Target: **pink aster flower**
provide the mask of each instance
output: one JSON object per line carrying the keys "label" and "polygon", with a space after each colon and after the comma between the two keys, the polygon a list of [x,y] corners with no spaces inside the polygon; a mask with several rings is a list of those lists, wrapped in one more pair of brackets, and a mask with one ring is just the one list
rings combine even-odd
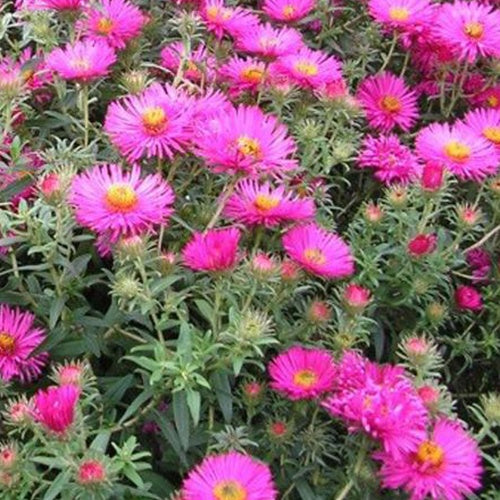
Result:
{"label": "pink aster flower", "polygon": [[387,185],[394,183],[399,183],[406,184],[418,177],[421,169],[416,157],[408,147],[402,144],[396,135],[392,134],[386,136],[382,135],[377,138],[370,136],[365,137],[362,146],[361,152],[358,158],[358,163],[361,168],[373,168],[375,178]]}
{"label": "pink aster flower", "polygon": [[90,40],[76,41],[74,45],[68,44],[64,49],[60,48],[54,49],[48,56],[46,62],[48,68],[56,72],[65,80],[74,80],[83,83],[87,83],[108,74],[110,66],[114,64],[116,60],[116,55],[113,49],[105,42]]}
{"label": "pink aster flower", "polygon": [[124,49],[128,41],[139,36],[141,30],[146,23],[147,19],[138,8],[127,0],[99,0],[99,3],[95,4],[85,10],[85,19],[78,23],[78,26],[88,38],[98,41],[105,41],[112,47],[119,49]]}
{"label": "pink aster flower", "polygon": [[241,58],[234,56],[219,68],[218,74],[221,79],[229,84],[228,90],[230,94],[236,97],[241,93],[247,91],[252,93],[256,93],[264,87],[266,79],[266,66],[264,62],[254,58]]}
{"label": "pink aster flower", "polygon": [[315,213],[315,206],[313,200],[305,198],[300,198],[291,192],[287,193],[282,185],[274,189],[269,182],[262,184],[255,180],[248,179],[240,181],[236,188],[235,192],[229,199],[224,210],[226,216],[249,226],[260,225],[271,227],[276,226],[283,222],[297,221],[311,219]]}
{"label": "pink aster flower", "polygon": [[498,84],[487,88],[476,93],[470,98],[471,103],[477,106],[496,109],[500,109],[500,84]]}
{"label": "pink aster flower", "polygon": [[64,435],[74,422],[75,414],[75,408],[81,391],[74,385],[64,385],[62,386],[52,386],[45,390],[39,390],[34,397],[34,418],[41,424],[43,428],[57,435]]}
{"label": "pink aster flower", "polygon": [[259,22],[258,17],[253,14],[252,11],[239,7],[229,7],[225,6],[224,0],[205,0],[199,11],[202,18],[206,24],[209,31],[213,32],[217,38],[221,39],[225,33],[235,36],[248,30],[252,30]]}
{"label": "pink aster flower", "polygon": [[77,221],[82,225],[100,234],[106,235],[111,243],[117,242],[120,237],[133,235],[151,230],[153,226],[165,223],[172,211],[171,207],[174,197],[172,189],[159,175],[147,175],[141,179],[141,169],[136,165],[128,172],[124,172],[119,165],[110,164],[96,167],[80,174],[74,178],[69,199],[71,204],[75,207]]}
{"label": "pink aster flower", "polygon": [[340,278],[354,274],[354,261],[349,247],[338,235],[328,232],[320,227],[315,223],[308,223],[310,224],[295,227],[286,232],[282,239],[283,245],[288,255],[305,269],[313,274],[328,278]]}
{"label": "pink aster flower", "polygon": [[183,76],[187,79],[194,82],[200,82],[202,79],[209,80],[213,79],[213,69],[216,63],[214,58],[208,54],[205,44],[201,44],[189,54],[186,53],[183,42],[173,42],[164,47],[161,53],[161,62],[162,66],[171,71],[175,76],[180,67],[184,62],[184,67]]}
{"label": "pink aster flower", "polygon": [[45,352],[34,355],[32,354],[42,343],[45,339],[45,332],[41,329],[33,326],[35,316],[27,312],[22,312],[18,309],[12,309],[5,305],[0,305],[0,379],[7,381],[14,379],[18,379],[24,382],[29,381],[40,375],[42,367],[45,365],[47,358],[47,353]]}
{"label": "pink aster flower", "polygon": [[334,56],[329,56],[323,52],[303,47],[295,53],[284,55],[271,65],[270,71],[286,76],[294,83],[302,88],[320,89],[329,83],[337,80],[342,77],[340,62]]}
{"label": "pink aster flower", "polygon": [[297,21],[305,18],[314,8],[317,0],[264,0],[262,9],[270,18],[278,21],[291,22]]}
{"label": "pink aster flower", "polygon": [[476,109],[466,114],[463,121],[464,125],[474,134],[479,137],[484,138],[497,148],[497,151],[500,152],[500,109]]}
{"label": "pink aster flower", "polygon": [[190,268],[197,271],[206,271],[217,272],[230,270],[236,266],[241,257],[238,247],[241,234],[237,228],[229,228],[227,229],[211,229],[204,233],[195,233],[190,241],[187,243],[182,252],[183,260],[185,265]]}
{"label": "pink aster flower", "polygon": [[500,13],[490,5],[479,4],[476,0],[468,2],[457,0],[453,3],[445,3],[440,5],[433,27],[436,34],[448,43],[458,58],[473,63],[480,56],[487,56],[500,57]]}
{"label": "pink aster flower", "polygon": [[321,349],[308,349],[298,346],[291,348],[275,357],[271,362],[268,369],[272,381],[270,387],[292,400],[314,399],[324,394],[332,389],[335,376],[335,368],[333,360],[328,351]]}
{"label": "pink aster flower", "polygon": [[380,473],[384,487],[394,489],[401,488],[410,495],[410,500],[423,500],[429,498],[433,500],[460,500],[470,495],[481,486],[480,477],[482,473],[480,454],[477,444],[464,430],[459,423],[441,417],[436,423],[430,436],[422,440],[415,448],[396,460],[389,453],[379,453],[376,457],[382,461]]}
{"label": "pink aster flower", "polygon": [[283,56],[287,54],[293,54],[305,46],[300,32],[295,29],[285,27],[281,28],[277,28],[268,23],[253,27],[253,29],[239,34],[236,39],[236,46],[239,50],[260,56],[270,60]]}
{"label": "pink aster flower", "polygon": [[163,87],[159,84],[154,84],[139,95],[129,96],[111,103],[107,111],[104,125],[104,129],[117,149],[131,161],[146,157],[173,158],[175,152],[184,152],[191,137],[190,128],[190,112],[187,106],[188,102],[177,98],[175,91],[169,92],[169,86]]}
{"label": "pink aster flower", "polygon": [[385,27],[395,30],[412,33],[416,31],[418,27],[429,22],[433,12],[433,8],[429,0],[369,0],[369,10],[370,14],[374,19]]}
{"label": "pink aster flower", "polygon": [[288,136],[286,127],[278,122],[276,118],[269,114],[265,114],[256,106],[249,107],[241,105],[237,108],[233,108],[220,113],[211,123],[201,124],[195,138],[195,151],[198,156],[202,157],[215,172],[232,172],[241,171],[251,175],[264,172],[269,173],[275,173],[296,168],[297,164],[296,160],[289,158],[295,151],[295,142]]}
{"label": "pink aster flower", "polygon": [[413,125],[418,117],[417,95],[407,87],[403,79],[384,71],[384,73],[366,78],[360,85],[358,89],[357,98],[364,110],[370,126],[377,129],[387,132],[398,126],[404,131],[408,131]]}
{"label": "pink aster flower", "polygon": [[455,302],[459,310],[463,310],[478,311],[483,308],[482,296],[474,287],[463,285],[456,288],[454,298],[455,296]]}
{"label": "pink aster flower", "polygon": [[277,494],[271,474],[268,466],[247,455],[232,451],[224,454],[205,457],[201,464],[189,472],[188,476],[183,483],[182,492],[182,500],[189,500],[277,500]]}
{"label": "pink aster flower", "polygon": [[416,152],[424,161],[436,161],[442,164],[461,179],[472,179],[478,181],[484,179],[487,175],[494,174],[498,167],[498,156],[494,147],[484,138],[478,137],[460,123],[456,126],[434,123],[420,130],[416,138]]}
{"label": "pink aster flower", "polygon": [[89,0],[16,0],[16,9],[39,10],[71,11],[76,11],[82,8]]}

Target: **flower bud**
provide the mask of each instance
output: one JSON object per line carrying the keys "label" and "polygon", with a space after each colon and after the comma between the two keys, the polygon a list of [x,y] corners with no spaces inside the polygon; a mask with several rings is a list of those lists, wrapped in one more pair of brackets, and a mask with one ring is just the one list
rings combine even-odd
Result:
{"label": "flower bud", "polygon": [[457,307],[462,310],[478,311],[482,309],[483,306],[481,294],[474,288],[470,286],[462,285],[456,289],[454,297],[455,297],[455,302]]}
{"label": "flower bud", "polygon": [[33,406],[31,402],[27,401],[25,397],[19,399],[8,404],[6,409],[4,412],[5,417],[13,424],[20,425],[27,424],[32,422]]}
{"label": "flower bud", "polygon": [[437,410],[439,405],[440,395],[440,390],[430,385],[425,385],[417,388],[417,393],[420,398],[424,404],[429,410],[433,412]]}
{"label": "flower bud", "polygon": [[250,381],[243,384],[242,388],[243,398],[245,402],[248,406],[255,406],[261,402],[264,394],[265,389],[264,385],[258,382],[254,381]]}
{"label": "flower bud", "polygon": [[426,315],[429,321],[434,324],[439,324],[444,318],[446,314],[447,310],[446,306],[444,304],[437,302],[432,302],[427,306],[426,311]]}
{"label": "flower bud", "polygon": [[481,213],[480,209],[471,206],[467,204],[462,204],[457,207],[457,214],[458,224],[463,227],[467,229],[471,229],[475,227],[481,217]]}
{"label": "flower bud", "polygon": [[332,315],[332,311],[330,307],[326,302],[319,300],[313,300],[309,305],[306,313],[308,321],[315,325],[319,325],[327,323],[331,319]]}
{"label": "flower bud", "polygon": [[106,472],[105,465],[101,461],[94,459],[89,459],[80,463],[77,473],[77,482],[82,485],[86,486],[98,484],[104,482],[106,479]]}
{"label": "flower bud", "polygon": [[115,282],[113,289],[114,294],[121,298],[126,299],[132,299],[138,296],[140,292],[140,286],[137,281],[130,277],[124,276]]}
{"label": "flower bud", "polygon": [[414,257],[420,257],[432,253],[436,248],[437,236],[432,234],[418,234],[408,242],[407,248],[408,254]]}
{"label": "flower bud", "polygon": [[290,435],[291,430],[289,425],[285,421],[281,420],[277,420],[270,423],[268,427],[268,433],[270,437],[273,441],[280,442],[287,440]]}
{"label": "flower bud", "polygon": [[500,394],[496,393],[492,393],[481,397],[481,403],[483,408],[484,414],[489,423],[493,426],[500,426]]}
{"label": "flower bud", "polygon": [[84,380],[88,374],[89,368],[86,362],[76,361],[57,366],[54,370],[53,380],[59,385],[66,385],[71,384],[81,388],[84,384]]}
{"label": "flower bud", "polygon": [[148,75],[146,72],[138,70],[133,70],[123,75],[122,80],[122,84],[125,88],[129,94],[138,94],[142,92],[146,87],[148,83]]}
{"label": "flower bud", "polygon": [[387,194],[387,198],[390,204],[396,209],[400,209],[405,207],[407,203],[408,199],[408,193],[405,187],[400,185],[396,185],[389,190]]}
{"label": "flower bud", "polygon": [[7,471],[12,469],[15,465],[17,463],[19,454],[16,445],[12,443],[8,443],[0,446],[0,470]]}
{"label": "flower bud", "polygon": [[424,165],[423,169],[420,183],[422,190],[428,193],[434,193],[438,191],[442,188],[443,184],[444,174],[444,168],[442,164],[434,161],[429,161]]}
{"label": "flower bud", "polygon": [[171,251],[166,251],[161,253],[158,263],[159,270],[163,275],[167,275],[171,273],[175,268],[178,258],[177,254]]}
{"label": "flower bud", "polygon": [[409,359],[416,361],[413,363],[417,365],[421,364],[420,360],[428,355],[431,349],[431,345],[424,337],[409,337],[404,343],[403,347]]}
{"label": "flower bud", "polygon": [[116,246],[116,250],[119,254],[122,259],[128,257],[133,258],[137,258],[144,254],[146,248],[144,239],[139,235],[132,235],[123,237],[117,242]]}
{"label": "flower bud", "polygon": [[301,273],[300,268],[296,263],[290,260],[286,259],[281,264],[281,276],[282,280],[286,282],[290,282],[297,281],[300,277]]}
{"label": "flower bud", "polygon": [[271,275],[277,270],[277,265],[273,258],[262,252],[260,252],[253,256],[250,262],[250,268],[257,278],[262,279],[268,278]]}
{"label": "flower bud", "polygon": [[39,189],[43,196],[46,200],[51,201],[57,200],[61,198],[61,181],[60,176],[56,173],[50,173],[44,176],[39,185]]}
{"label": "flower bud", "polygon": [[500,177],[494,177],[489,183],[489,188],[496,196],[500,196]]}
{"label": "flower bud", "polygon": [[381,208],[373,202],[369,202],[366,206],[364,212],[364,216],[365,220],[373,225],[378,224],[382,219],[384,214]]}
{"label": "flower bud", "polygon": [[367,306],[371,300],[371,294],[370,290],[359,285],[353,284],[348,284],[344,290],[342,297],[344,303],[348,311],[354,314],[358,314],[362,312]]}

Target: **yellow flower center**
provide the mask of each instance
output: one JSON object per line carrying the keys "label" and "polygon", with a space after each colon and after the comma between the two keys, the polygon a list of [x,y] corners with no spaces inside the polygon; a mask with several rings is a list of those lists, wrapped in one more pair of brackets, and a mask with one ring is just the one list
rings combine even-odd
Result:
{"label": "yellow flower center", "polygon": [[266,195],[262,194],[258,194],[255,199],[254,205],[258,210],[263,211],[267,211],[278,206],[280,202],[279,198]]}
{"label": "yellow flower center", "polygon": [[71,60],[70,65],[75,69],[83,71],[90,69],[91,65],[88,59],[82,58],[79,58]]}
{"label": "yellow flower center", "polygon": [[237,144],[238,150],[242,155],[247,156],[251,156],[257,159],[261,154],[261,148],[259,142],[256,140],[246,136],[242,136],[237,139]]}
{"label": "yellow flower center", "polygon": [[307,61],[300,61],[295,64],[295,69],[300,73],[307,76],[316,76],[318,73],[318,66],[315,64],[311,62]]}
{"label": "yellow flower center", "polygon": [[393,21],[404,21],[408,20],[410,13],[408,9],[404,7],[394,7],[389,9],[389,18]]}
{"label": "yellow flower center", "polygon": [[160,107],[152,107],[146,109],[142,115],[142,119],[143,125],[147,132],[152,135],[158,135],[165,131],[168,123],[168,119],[166,114],[164,110]]}
{"label": "yellow flower center", "polygon": [[450,141],[445,147],[445,154],[450,158],[455,161],[460,162],[464,162],[469,159],[471,152],[469,147],[465,144],[461,143],[457,141]]}
{"label": "yellow flower center", "polygon": [[419,463],[423,465],[427,465],[435,469],[439,468],[443,464],[444,460],[444,452],[442,448],[436,443],[432,441],[425,441],[420,444],[416,454],[416,458]]}
{"label": "yellow flower center", "polygon": [[402,107],[400,100],[396,97],[391,95],[387,95],[381,99],[380,104],[383,110],[390,113],[395,113],[400,111]]}
{"label": "yellow flower center", "polygon": [[12,355],[15,349],[15,339],[9,334],[5,332],[1,332],[3,333],[0,333],[0,355],[4,356],[8,355]]}
{"label": "yellow flower center", "polygon": [[324,254],[320,249],[314,248],[309,248],[304,251],[303,257],[309,262],[318,265],[322,265],[326,263],[326,258]]}
{"label": "yellow flower center", "polygon": [[283,7],[282,12],[283,16],[287,19],[292,19],[295,15],[296,10],[294,6],[290,5],[285,5],[287,6]]}
{"label": "yellow flower center", "polygon": [[193,60],[189,60],[186,62],[186,66],[187,70],[195,73],[199,73],[199,69],[195,62],[191,61]]}
{"label": "yellow flower center", "polygon": [[466,35],[473,39],[478,40],[482,38],[484,32],[484,28],[482,24],[478,22],[474,21],[473,21],[466,23],[464,27],[464,31]]}
{"label": "yellow flower center", "polygon": [[214,497],[218,500],[247,500],[248,496],[246,491],[244,487],[238,482],[233,480],[225,480],[216,484],[213,490]]}
{"label": "yellow flower center", "polygon": [[96,29],[99,34],[105,35],[109,35],[112,30],[114,26],[114,24],[112,20],[108,18],[104,17],[101,17],[98,22]]}
{"label": "yellow flower center", "polygon": [[497,96],[493,95],[492,95],[487,98],[487,103],[490,107],[494,108],[498,107],[499,103],[499,100]]}
{"label": "yellow flower center", "polygon": [[33,69],[27,69],[22,72],[22,77],[25,83],[31,81],[34,76],[35,72]]}
{"label": "yellow flower center", "polygon": [[489,140],[495,144],[499,145],[500,143],[500,127],[486,127],[483,131],[483,135]]}
{"label": "yellow flower center", "polygon": [[223,21],[229,20],[232,16],[232,13],[230,9],[220,9],[216,6],[209,6],[206,11],[208,19],[213,22],[217,21],[219,14]]}
{"label": "yellow flower center", "polygon": [[124,213],[132,210],[137,205],[137,196],[134,190],[130,185],[122,183],[115,183],[108,187],[105,197],[106,201],[110,208],[115,211]]}
{"label": "yellow flower center", "polygon": [[293,380],[294,384],[304,389],[308,389],[315,385],[318,379],[318,377],[316,373],[310,370],[300,370],[294,374]]}
{"label": "yellow flower center", "polygon": [[242,70],[241,75],[243,79],[253,83],[260,83],[262,80],[264,75],[264,71],[254,66],[250,66]]}

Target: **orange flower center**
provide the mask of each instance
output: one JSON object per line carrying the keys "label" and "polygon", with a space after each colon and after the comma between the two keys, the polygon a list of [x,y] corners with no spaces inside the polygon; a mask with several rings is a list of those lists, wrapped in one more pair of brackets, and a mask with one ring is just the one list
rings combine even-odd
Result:
{"label": "orange flower center", "polygon": [[464,162],[469,159],[471,152],[469,147],[465,144],[461,143],[457,141],[450,141],[445,147],[445,154],[450,158],[455,161],[460,162]]}
{"label": "orange flower center", "polygon": [[425,465],[429,466],[434,469],[438,468],[443,464],[444,460],[444,452],[442,448],[436,443],[432,441],[425,441],[420,444],[416,454],[416,459],[421,465]]}
{"label": "orange flower center", "polygon": [[278,206],[280,202],[279,198],[266,195],[262,194],[258,194],[255,199],[254,205],[258,210],[263,211],[267,211]]}
{"label": "orange flower center", "polygon": [[394,7],[389,9],[389,18],[393,21],[404,21],[408,20],[410,13],[408,9],[404,7]]}
{"label": "orange flower center", "polygon": [[147,132],[152,135],[158,135],[165,131],[168,123],[168,119],[166,114],[164,110],[160,107],[152,107],[146,109],[142,115],[142,119],[143,125]]}
{"label": "orange flower center", "polygon": [[305,259],[309,262],[314,264],[321,265],[325,264],[326,260],[326,258],[324,254],[320,249],[314,248],[309,248],[305,250],[303,255]]}
{"label": "orange flower center", "polygon": [[259,83],[263,80],[264,71],[254,66],[250,66],[247,68],[243,69],[242,73],[241,71],[241,76],[243,79],[253,83]]}
{"label": "orange flower center", "polygon": [[199,69],[195,62],[191,61],[193,60],[189,60],[186,62],[186,66],[187,70],[195,73],[199,73]]}
{"label": "orange flower center", "polygon": [[219,14],[223,21],[225,21],[229,20],[232,16],[232,13],[230,9],[220,9],[216,6],[209,6],[206,11],[208,19],[213,22],[217,21]]}
{"label": "orange flower center", "polygon": [[83,71],[90,69],[91,65],[88,59],[82,58],[79,58],[71,60],[70,65],[75,69]]}
{"label": "orange flower center", "polygon": [[286,20],[287,19],[292,19],[295,15],[296,10],[294,6],[290,5],[286,5],[282,10],[282,13]]}
{"label": "orange flower center", "polygon": [[218,500],[247,500],[248,496],[246,491],[244,487],[237,481],[231,480],[225,480],[216,484],[213,490],[214,497]]}
{"label": "orange flower center", "polygon": [[396,97],[391,95],[387,95],[381,99],[380,104],[383,110],[390,113],[395,113],[400,111],[402,107],[400,100]]}
{"label": "orange flower center", "polygon": [[307,61],[300,61],[295,64],[295,69],[300,73],[307,76],[316,76],[318,73],[318,66],[315,64],[311,62]]}
{"label": "orange flower center", "polygon": [[0,355],[5,356],[12,355],[15,349],[15,339],[9,334],[5,332],[1,332],[3,333],[0,333]]}
{"label": "orange flower center", "polygon": [[261,148],[259,142],[256,140],[246,136],[242,136],[237,139],[237,144],[238,150],[242,155],[247,156],[251,156],[255,158],[259,157],[261,153]]}
{"label": "orange flower center", "polygon": [[293,380],[294,384],[304,389],[308,389],[317,383],[318,377],[316,373],[310,370],[300,370],[294,374]]}
{"label": "orange flower center", "polygon": [[499,106],[500,101],[497,96],[493,95],[492,95],[487,98],[487,103],[490,107],[495,108]]}
{"label": "orange flower center", "polygon": [[473,39],[478,40],[482,38],[484,32],[484,28],[482,24],[478,22],[474,21],[473,21],[466,23],[464,27],[464,31],[466,35]]}
{"label": "orange flower center", "polygon": [[130,185],[122,183],[115,183],[108,187],[105,197],[106,201],[110,208],[118,212],[122,212],[123,213],[131,211],[137,204],[137,196],[134,190]]}
{"label": "orange flower center", "polygon": [[500,127],[486,127],[483,131],[483,135],[489,140],[495,144],[500,144]]}
{"label": "orange flower center", "polygon": [[114,26],[114,24],[112,20],[108,18],[104,17],[101,17],[98,22],[96,29],[99,34],[105,35],[109,35],[112,30]]}

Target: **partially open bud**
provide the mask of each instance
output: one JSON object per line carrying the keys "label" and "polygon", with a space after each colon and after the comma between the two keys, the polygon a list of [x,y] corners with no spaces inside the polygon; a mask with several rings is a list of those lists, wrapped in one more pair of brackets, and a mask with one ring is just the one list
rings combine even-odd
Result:
{"label": "partially open bud", "polygon": [[88,486],[97,484],[102,483],[106,480],[106,469],[104,463],[96,459],[89,459],[85,460],[79,464],[77,474],[77,482],[82,485]]}
{"label": "partially open bud", "polygon": [[441,323],[445,316],[447,311],[447,309],[445,305],[441,303],[437,302],[432,302],[427,306],[426,311],[426,315],[430,322],[435,325]]}
{"label": "partially open bud", "polygon": [[437,388],[430,385],[425,385],[417,388],[417,393],[426,407],[433,412],[437,410],[439,405],[440,396],[440,392]]}
{"label": "partially open bud", "polygon": [[344,290],[342,297],[344,303],[348,311],[353,314],[360,314],[367,307],[371,300],[371,294],[370,290],[359,285],[353,284],[348,284]]}
{"label": "partially open bud", "polygon": [[366,221],[373,225],[378,224],[382,220],[383,216],[383,211],[379,206],[372,202],[371,202],[366,205],[364,212],[364,217]]}
{"label": "partially open bud", "polygon": [[283,281],[288,282],[296,281],[300,278],[301,272],[300,267],[294,262],[290,260],[286,259],[281,264],[281,277]]}
{"label": "partially open bud", "polygon": [[424,337],[416,336],[410,336],[403,341],[401,345],[402,351],[404,356],[413,366],[420,367],[427,365],[431,356],[434,354],[435,348],[433,344]]}
{"label": "partially open bud", "polygon": [[481,398],[481,403],[483,408],[484,414],[489,423],[493,426],[500,426],[500,394],[496,393],[491,393]]}
{"label": "partially open bud", "polygon": [[438,191],[442,188],[443,184],[444,174],[444,168],[442,164],[438,162],[430,161],[425,164],[423,168],[421,180],[420,184],[423,191],[427,193],[434,193]]}
{"label": "partially open bud", "polygon": [[85,379],[89,374],[89,365],[84,361],[75,361],[56,366],[54,369],[53,380],[59,385],[66,385],[71,384],[81,388],[84,384]]}
{"label": "partially open bud", "polygon": [[33,408],[33,404],[29,401],[23,396],[17,400],[13,401],[9,403],[4,411],[4,415],[9,422],[13,424],[20,425],[27,424],[32,422]]}
{"label": "partially open bud", "polygon": [[270,437],[273,441],[280,442],[287,440],[291,433],[291,429],[289,425],[285,421],[281,420],[277,420],[270,423],[268,427],[268,433]]}
{"label": "partially open bud", "polygon": [[459,225],[467,229],[471,229],[475,227],[481,218],[481,212],[479,208],[475,208],[467,204],[462,204],[457,207],[457,221]]}
{"label": "partially open bud", "polygon": [[406,187],[400,185],[396,185],[389,190],[387,194],[387,198],[389,202],[394,208],[399,209],[403,208],[406,206],[408,199],[408,193]]}
{"label": "partially open bud", "polygon": [[477,311],[481,310],[483,306],[482,299],[480,292],[474,288],[470,286],[462,285],[457,288],[454,295],[456,304],[459,309],[464,310]]}
{"label": "partially open bud", "polygon": [[62,185],[61,180],[59,174],[55,173],[50,173],[45,176],[41,179],[39,186],[40,191],[45,199],[49,201],[55,201],[60,199],[62,195]]}
{"label": "partially open bud", "polygon": [[246,404],[250,406],[255,406],[261,402],[265,391],[265,386],[258,382],[254,381],[250,381],[243,384],[242,389],[243,398]]}
{"label": "partially open bud", "polygon": [[437,236],[433,234],[418,234],[408,242],[407,248],[408,254],[414,257],[419,257],[432,253],[436,248]]}
{"label": "partially open bud", "polygon": [[132,70],[122,76],[122,84],[125,88],[130,94],[139,94],[145,89],[148,84],[148,75],[146,72],[138,70]]}
{"label": "partially open bud", "polygon": [[164,251],[160,256],[158,263],[159,269],[162,274],[167,275],[171,273],[175,268],[178,258],[177,254],[171,251]]}
{"label": "partially open bud", "polygon": [[139,235],[132,235],[123,237],[118,241],[116,245],[116,249],[119,254],[122,258],[128,257],[133,258],[139,257],[145,253],[146,247],[144,239]]}
{"label": "partially open bud", "polygon": [[253,256],[250,262],[250,268],[257,278],[262,279],[267,278],[273,274],[277,269],[277,265],[274,259],[263,252],[260,252]]}
{"label": "partially open bud", "polygon": [[19,455],[18,450],[16,444],[12,443],[8,443],[6,444],[0,445],[0,470],[7,471],[12,469],[16,464],[18,460]]}
{"label": "partially open bud", "polygon": [[489,187],[490,189],[495,195],[500,196],[500,177],[495,177],[497,178],[493,178],[489,183]]}
{"label": "partially open bud", "polygon": [[315,325],[319,325],[327,323],[331,319],[332,315],[332,311],[330,307],[326,302],[319,300],[313,300],[309,305],[307,312],[307,317],[308,321]]}

